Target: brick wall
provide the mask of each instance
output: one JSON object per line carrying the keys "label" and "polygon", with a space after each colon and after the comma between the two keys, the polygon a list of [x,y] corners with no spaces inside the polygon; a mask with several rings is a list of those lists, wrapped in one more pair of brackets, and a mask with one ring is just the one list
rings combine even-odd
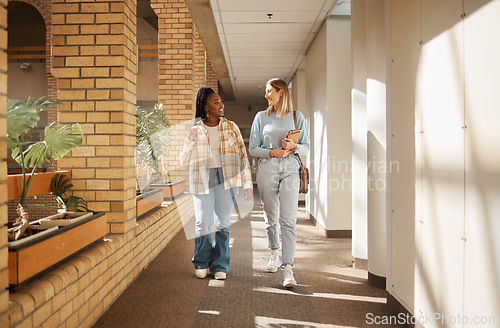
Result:
{"label": "brick wall", "polygon": [[[199,36],[198,32],[196,28],[194,28],[194,48],[195,52],[194,63],[194,72],[195,80],[194,82],[195,86],[193,94],[194,98],[197,91],[200,87],[205,87],[207,83],[207,72],[206,67],[207,69],[207,63],[206,52],[203,44]],[[194,99],[195,104],[196,99]]]}
{"label": "brick wall", "polygon": [[52,43],[53,67],[52,72],[58,80],[58,99],[64,102],[59,108],[59,123],[81,123],[84,130],[83,144],[59,162],[59,168],[72,169],[72,179],[74,193],[88,201],[89,207],[97,211],[106,211],[111,233],[128,233],[135,227],[135,180],[134,176],[136,79],[136,4],[133,0],[91,2],[67,0],[61,0],[52,4]]}
{"label": "brick wall", "polygon": [[206,78],[206,82],[207,86],[211,88],[215,91],[218,92],[218,79],[214,69],[208,57],[207,56],[206,63],[206,73],[207,77]]}
{"label": "brick wall", "polygon": [[174,180],[179,179],[187,180],[187,170],[179,165],[178,155],[183,143],[187,130],[193,123],[187,121],[194,118],[195,106],[195,87],[194,64],[195,60],[194,43],[194,26],[184,0],[171,0],[167,1],[157,0],[151,0],[151,5],[158,17],[159,34],[158,47],[159,87],[158,94],[159,102],[165,104],[165,111],[172,125],[170,136],[170,148],[167,153],[166,165],[170,178]]}
{"label": "brick wall", "polygon": [[6,162],[3,160],[7,158],[7,147],[4,138],[6,135],[6,120],[3,118],[6,113],[7,93],[7,56],[5,50],[7,47],[7,12],[6,10],[7,0],[0,0],[0,237],[0,327],[7,327],[8,323],[8,318],[9,294],[7,290],[8,285],[7,252],[7,204],[7,190],[6,186],[7,174],[7,169]]}
{"label": "brick wall", "polygon": [[[85,134],[82,146],[57,163],[60,168],[71,169],[76,195],[84,197],[93,210],[106,211],[111,233],[101,243],[10,295],[5,290],[7,283],[7,251],[4,238],[0,239],[0,326],[23,327],[90,327],[95,321],[182,228],[182,218],[191,218],[193,214],[191,196],[186,195],[176,199],[176,203],[160,208],[136,223],[135,216],[135,180],[134,176],[135,124],[136,10],[134,0],[98,1],[52,0],[50,20],[51,37],[47,38],[52,46],[52,80],[49,79],[49,94],[65,102],[59,107],[58,118],[61,124],[80,122]],[[204,83],[216,89],[217,78],[206,58],[206,53],[197,35],[183,0],[151,0],[159,19],[159,101],[165,103],[170,120],[174,125],[170,153],[168,159],[173,178],[186,177],[184,168],[179,167],[177,158],[186,130],[191,125],[185,121],[194,117],[196,89]],[[4,42],[6,20],[5,7],[8,0],[0,0],[0,98],[5,100],[6,88]],[[51,1],[25,0],[45,10]],[[0,210],[6,212],[5,200],[1,198],[7,193],[0,193]],[[0,140],[0,159],[5,157],[5,142]],[[5,170],[2,166],[0,181],[5,180]],[[5,109],[5,102],[0,100],[0,112]],[[5,229],[5,222],[0,221],[0,229]],[[0,136],[4,133],[0,124]]]}
{"label": "brick wall", "polygon": [[171,0],[167,1],[155,0],[151,0],[151,5],[158,17],[159,34],[158,47],[159,83],[159,102],[166,104],[165,109],[172,123],[179,123],[192,118],[194,105],[193,100],[194,79],[193,64],[194,60],[193,33],[193,23],[186,6],[183,0]]}
{"label": "brick wall", "polygon": [[[55,206],[59,206],[55,196],[51,194],[44,194],[33,197],[28,197],[26,201],[26,205],[34,205]],[[30,220],[34,220],[42,218],[57,213],[57,209],[41,208],[33,208],[29,210],[29,216]],[[17,208],[19,203],[19,199],[8,201],[8,217],[13,221],[17,216]]]}
{"label": "brick wall", "polygon": [[192,197],[187,194],[177,198],[174,203],[167,203],[138,222],[135,239],[127,240],[126,235],[115,235],[109,236],[102,242],[22,289],[11,295],[9,313],[10,327],[90,327],[137,276],[159,253],[182,228],[183,220],[192,217],[194,213]]}

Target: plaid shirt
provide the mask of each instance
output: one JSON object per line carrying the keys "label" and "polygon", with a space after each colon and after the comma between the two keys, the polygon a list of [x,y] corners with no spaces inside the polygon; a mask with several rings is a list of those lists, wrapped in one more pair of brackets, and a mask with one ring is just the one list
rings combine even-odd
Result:
{"label": "plaid shirt", "polygon": [[[225,190],[226,189],[243,186],[244,189],[253,189],[253,185],[251,177],[250,167],[243,139],[240,131],[237,125],[225,118],[221,118],[218,126],[220,141],[220,151]],[[208,132],[199,120],[188,132],[180,156],[181,165],[185,166],[189,165],[189,192],[197,194],[209,194],[210,162],[210,148]]]}

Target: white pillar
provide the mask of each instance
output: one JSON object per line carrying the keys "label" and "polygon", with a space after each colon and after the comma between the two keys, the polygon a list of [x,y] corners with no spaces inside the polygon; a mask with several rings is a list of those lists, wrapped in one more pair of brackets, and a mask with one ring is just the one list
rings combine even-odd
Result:
{"label": "white pillar", "polygon": [[369,277],[386,278],[386,235],[387,165],[386,155],[387,147],[387,116],[386,73],[387,68],[386,59],[385,12],[385,0],[371,0],[366,2],[366,30],[367,76],[367,122],[368,132],[367,136],[368,194],[368,265]]}
{"label": "white pillar", "polygon": [[368,256],[367,243],[367,204],[368,200],[367,179],[367,115],[366,92],[366,75],[367,71],[366,54],[366,18],[365,14],[366,6],[366,0],[351,0],[351,38],[352,60],[352,78],[351,101],[352,110],[351,117],[353,150],[352,152],[352,253],[354,260],[354,266],[357,268],[366,269]]}
{"label": "white pillar", "polygon": [[327,106],[326,115],[327,119],[328,181],[328,210],[327,229],[330,237],[352,237],[352,178],[350,169],[352,156],[351,105],[350,93],[351,89],[351,29],[350,15],[332,15],[327,21]]}

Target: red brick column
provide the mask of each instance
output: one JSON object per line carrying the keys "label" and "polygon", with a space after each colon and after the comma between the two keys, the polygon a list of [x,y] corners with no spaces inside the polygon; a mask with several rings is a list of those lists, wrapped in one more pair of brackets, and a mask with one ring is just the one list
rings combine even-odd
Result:
{"label": "red brick column", "polygon": [[0,0],[0,234],[2,234],[0,240],[0,327],[8,327],[9,319],[8,315],[9,299],[9,295],[7,290],[8,284],[8,275],[7,260],[8,256],[7,247],[7,223],[8,211],[6,203],[7,201],[7,189],[6,185],[7,175],[7,166],[4,160],[7,156],[7,147],[5,139],[6,135],[6,121],[3,116],[6,114],[7,92],[7,56],[5,50],[7,47],[7,12],[6,10],[7,0]]}
{"label": "red brick column", "polygon": [[135,164],[134,160],[135,146],[136,60],[136,2],[132,0],[90,2],[67,0],[54,0],[52,7],[52,16],[53,74],[58,80],[58,99],[65,101],[59,108],[59,122],[64,123],[81,122],[85,134],[83,144],[58,163],[61,168],[72,169],[72,174],[75,194],[86,199],[91,209],[99,211],[106,211],[111,233],[127,233],[135,227]]}

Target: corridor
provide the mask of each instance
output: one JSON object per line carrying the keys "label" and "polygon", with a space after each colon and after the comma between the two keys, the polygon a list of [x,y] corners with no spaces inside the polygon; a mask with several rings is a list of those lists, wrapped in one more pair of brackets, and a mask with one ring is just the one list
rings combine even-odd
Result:
{"label": "corridor", "polygon": [[[323,237],[318,229],[311,224],[304,209],[299,210],[296,264],[294,270],[298,286],[292,290],[281,287],[282,280],[281,272],[273,273],[264,272],[269,255],[260,199],[255,195],[255,206],[250,215],[240,220],[233,214],[234,221],[231,226],[231,264],[226,281],[219,281],[210,276],[202,280],[195,278],[191,259],[195,241],[186,238],[186,234],[181,231],[110,307],[95,324],[94,328],[161,327],[374,327],[369,318],[386,315],[386,291],[367,284],[367,271],[352,268],[351,239],[328,239]],[[382,327],[402,327],[386,325]]]}

